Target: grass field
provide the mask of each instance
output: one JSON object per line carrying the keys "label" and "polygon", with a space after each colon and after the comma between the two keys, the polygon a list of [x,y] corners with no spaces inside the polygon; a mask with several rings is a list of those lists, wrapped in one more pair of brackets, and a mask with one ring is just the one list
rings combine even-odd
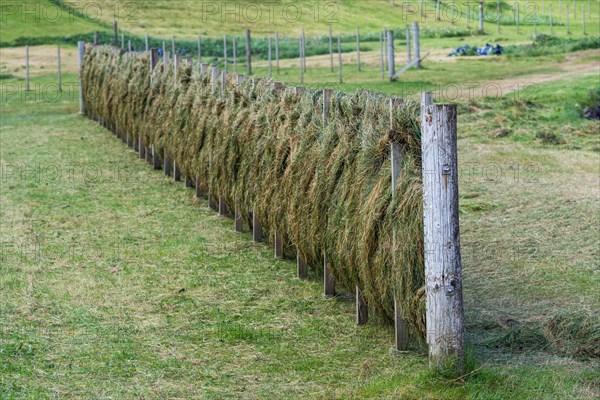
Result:
{"label": "grass field", "polygon": [[[459,103],[459,187],[467,350],[467,375],[461,379],[429,373],[426,349],[416,347],[403,354],[394,350],[392,329],[375,315],[364,328],[354,325],[354,296],[344,291],[334,299],[323,297],[321,276],[299,282],[293,262],[275,260],[270,246],[253,244],[249,233],[235,234],[232,220],[220,218],[189,190],[150,168],[105,129],[78,115],[76,48],[71,44],[83,36],[88,42],[96,29],[108,38],[115,11],[126,35],[195,39],[196,35],[242,34],[246,23],[210,15],[204,23],[200,2],[151,0],[129,3],[97,0],[103,15],[90,19],[77,12],[64,21],[22,19],[22,14],[3,7],[0,43],[30,43],[32,92],[24,92],[24,47],[0,47],[0,399],[263,398],[368,399],[600,399],[600,317],[600,249],[600,125],[582,117],[584,107],[594,104],[591,92],[600,93],[600,56],[597,45],[575,50],[566,41],[544,49],[541,55],[523,46],[503,57],[446,57],[449,50],[463,44],[523,45],[532,42],[533,24],[516,27],[510,22],[510,3],[504,1],[501,33],[493,22],[486,22],[486,36],[475,35],[476,21],[437,22],[431,12],[421,26],[440,33],[422,40],[422,54],[430,53],[421,70],[410,69],[394,84],[381,77],[378,41],[365,41],[360,73],[354,51],[343,54],[344,83],[338,84],[338,70],[329,71],[329,55],[309,57],[304,85],[352,90],[365,89],[405,98],[433,89],[436,101]],[[394,7],[389,0],[339,1],[333,31],[352,34],[358,22],[366,37],[386,26],[404,26],[398,0]],[[579,0],[575,17],[570,2],[569,36],[555,0],[554,34],[560,39],[593,40],[600,35],[599,2],[591,1],[592,14],[584,37]],[[303,25],[309,37],[325,34],[330,23],[306,13],[301,22],[259,20],[251,26],[256,38],[276,32],[295,37]],[[298,59],[284,59],[274,79],[299,86]],[[63,93],[56,96],[56,42],[63,42]],[[537,33],[548,33],[548,1],[544,2]],[[266,60],[255,60],[255,76],[268,76]],[[397,64],[405,64],[405,41],[396,42]],[[57,4],[67,7],[63,1],[38,0],[38,12]],[[242,0],[235,7],[242,11],[252,1]],[[299,1],[303,9],[313,7],[313,2]],[[426,1],[432,11],[436,1]],[[207,60],[218,66],[220,58]]]}

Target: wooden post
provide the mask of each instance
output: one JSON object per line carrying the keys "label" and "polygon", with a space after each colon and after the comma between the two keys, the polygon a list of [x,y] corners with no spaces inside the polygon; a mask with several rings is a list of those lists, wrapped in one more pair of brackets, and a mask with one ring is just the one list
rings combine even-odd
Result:
{"label": "wooden post", "polygon": [[268,39],[268,75],[270,79],[272,76],[272,41],[270,36]]}
{"label": "wooden post", "polygon": [[233,38],[233,45],[232,43],[233,49],[232,55],[233,59],[233,70],[234,74],[237,74],[237,40],[235,36]]}
{"label": "wooden post", "polygon": [[277,31],[275,34],[275,46],[276,66],[276,70],[277,74],[280,74],[280,70],[279,51],[279,36]]}
{"label": "wooden post", "polygon": [[358,70],[360,73],[361,69],[360,52],[360,31],[358,27],[356,29],[356,35],[357,53],[357,64]]}
{"label": "wooden post", "polygon": [[185,179],[185,187],[188,188],[193,188],[194,184],[193,180],[188,176],[186,174]]}
{"label": "wooden post", "polygon": [[410,28],[408,24],[406,26],[406,36],[407,56],[407,63],[409,63],[412,61],[411,52],[411,41]]}
{"label": "wooden post", "polygon": [[[30,72],[29,63],[29,45],[26,45],[25,52],[26,50],[26,91],[30,91],[30,75],[29,70]],[[80,86],[80,93],[81,91],[81,84]]]}
{"label": "wooden post", "polygon": [[339,83],[343,83],[343,78],[342,59],[341,40],[341,35],[338,35],[338,59],[339,79]]}
{"label": "wooden post", "polygon": [[218,80],[219,74],[219,67],[213,66],[211,70],[211,84],[214,88],[216,85]]}
{"label": "wooden post", "polygon": [[97,46],[98,44],[98,32],[96,32],[98,31],[94,32],[93,41],[93,46]]}
{"label": "wooden post", "polygon": [[163,69],[165,73],[167,70],[168,63],[168,59],[166,49],[166,42],[164,41],[162,42],[163,58]]}
{"label": "wooden post", "polygon": [[382,79],[385,79],[385,70],[384,63],[385,65],[384,56],[383,37],[383,32],[381,32],[379,33],[380,45],[380,63],[381,75]]}
{"label": "wooden post", "polygon": [[154,144],[151,145],[152,158],[152,162],[154,170],[160,170],[161,168],[161,163],[156,149]]}
{"label": "wooden post", "polygon": [[388,33],[388,68],[390,82],[395,80],[395,60],[394,47],[393,30],[389,30]]}
{"label": "wooden post", "polygon": [[224,71],[228,71],[227,46],[227,37],[225,34],[223,38],[224,52]]}
{"label": "wooden post", "polygon": [[359,286],[356,286],[356,325],[365,325],[368,321],[368,306],[360,289]]}
{"label": "wooden post", "polygon": [[166,149],[163,156],[164,159],[164,163],[163,165],[165,177],[166,176],[170,177],[171,175],[171,162],[167,154]]}
{"label": "wooden post", "polygon": [[153,162],[152,158],[152,154],[151,147],[146,146],[145,151],[145,160],[148,164],[152,164]]}
{"label": "wooden post", "polygon": [[176,160],[174,160],[173,163],[173,173],[174,181],[176,182],[180,182],[181,180],[181,172],[177,164]]}
{"label": "wooden post", "polygon": [[300,37],[299,40],[299,52],[300,58],[299,56],[300,74],[300,82],[303,83],[304,81],[304,77],[303,58],[303,53],[302,55],[303,50],[302,37]]}
{"label": "wooden post", "polygon": [[308,276],[308,269],[306,264],[302,256],[298,253],[297,254],[297,274],[299,279],[306,279]]}
{"label": "wooden post", "polygon": [[125,50],[125,38],[124,34],[121,34],[121,50]]}
{"label": "wooden post", "polygon": [[196,198],[202,198],[204,194],[203,193],[199,176],[197,176],[196,179],[195,187],[196,189]]}
{"label": "wooden post", "polygon": [[253,233],[253,241],[256,242],[261,242],[262,240],[262,230],[258,217],[256,210],[255,208],[253,211],[252,217]]}
{"label": "wooden post", "polygon": [[227,71],[222,71],[221,76],[221,95],[223,95],[224,96],[226,91],[227,77]]}
{"label": "wooden post", "polygon": [[[395,330],[395,345],[397,350],[402,351],[406,350],[408,346],[408,333],[406,328],[406,324],[401,315],[395,289],[394,292],[394,308]],[[397,185],[397,181],[402,169],[402,150],[400,145],[392,141],[390,145],[391,165],[392,200],[394,199]],[[390,99],[389,104],[390,133],[394,131],[394,117],[395,107],[399,106],[402,101],[399,99]],[[396,249],[396,240],[397,234],[395,229],[392,230],[392,237],[393,243],[391,248]],[[393,268],[399,268],[396,263],[395,253],[392,253]]]}
{"label": "wooden post", "polygon": [[413,22],[413,36],[414,50],[414,54],[415,60],[417,60],[415,65],[416,69],[421,67],[420,56],[420,41],[419,26],[417,22]]}
{"label": "wooden post", "polygon": [[303,26],[301,31],[302,37],[302,59],[303,63],[302,65],[305,73],[307,71],[306,60],[306,40],[304,28]]}
{"label": "wooden post", "polygon": [[484,31],[484,18],[483,5],[483,1],[480,1],[479,4],[479,31],[482,32]]}
{"label": "wooden post", "polygon": [[[83,99],[82,76],[82,70],[86,49],[85,42],[79,40],[78,45],[78,54],[79,76],[79,96],[80,110],[80,114],[85,114],[85,105]],[[27,90],[29,90],[29,77],[27,72]],[[27,46],[27,57],[29,53]],[[29,64],[29,62],[26,63]]]}
{"label": "wooden post", "polygon": [[152,48],[150,52],[150,57],[151,73],[152,73],[158,64],[159,61],[158,48]]}
{"label": "wooden post", "polygon": [[201,43],[201,35],[198,35],[197,44],[197,49],[198,65],[202,65],[202,60]]}
{"label": "wooden post", "polygon": [[388,37],[388,33],[387,28],[384,28],[384,40],[385,60],[385,67],[386,71],[387,71],[389,67],[388,63],[389,57],[389,49],[388,44],[389,40]]}
{"label": "wooden post", "polygon": [[203,74],[207,73],[209,66],[209,64],[203,63],[202,65],[201,63],[200,69],[200,73]]}
{"label": "wooden post", "polygon": [[330,64],[331,72],[334,72],[334,66],[333,47],[332,27],[330,24],[329,29],[329,46],[330,60]]}
{"label": "wooden post", "polygon": [[234,215],[234,227],[236,232],[243,232],[243,221],[240,208],[236,198],[235,204]]}
{"label": "wooden post", "polygon": [[176,46],[175,41],[175,37],[173,34],[172,39],[172,54],[174,58],[176,54]]}
{"label": "wooden post", "polygon": [[275,234],[274,247],[274,252],[275,258],[282,259],[284,258],[283,241],[279,233],[276,230]]}
{"label": "wooden post", "polygon": [[145,33],[145,51],[149,51],[149,40],[148,33]]}
{"label": "wooden post", "polygon": [[57,52],[58,60],[57,64],[58,70],[58,91],[61,92],[62,92],[62,83],[61,64],[61,50],[60,43],[57,48]]}
{"label": "wooden post", "polygon": [[113,25],[113,31],[114,35],[113,40],[113,47],[115,47],[116,48],[118,44],[118,27],[117,20],[118,19],[114,18]]}
{"label": "wooden post", "polygon": [[[463,365],[464,327],[464,316],[462,294],[462,275],[458,205],[457,123],[457,105],[425,105],[427,101],[422,101],[421,115],[424,224],[425,246],[425,274],[427,342],[429,346],[430,367],[437,369],[453,366],[461,373]],[[426,99],[428,95],[423,93],[422,98]]]}
{"label": "wooden post", "polygon": [[128,52],[132,52],[132,49],[131,40],[128,40],[128,45],[127,49],[128,47]]}
{"label": "wooden post", "polygon": [[[327,296],[335,296],[335,288],[336,282],[330,267],[328,264],[326,254],[323,254],[324,287],[324,294]],[[323,107],[322,112],[324,126],[329,123],[329,113],[332,91],[331,89],[323,89]],[[341,34],[338,38],[339,42],[341,42]]]}
{"label": "wooden post", "polygon": [[146,157],[145,146],[141,137],[138,137],[138,155],[140,159],[145,159]]}
{"label": "wooden post", "polygon": [[252,75],[252,71],[251,52],[251,34],[250,29],[246,29],[246,59],[247,75]]}

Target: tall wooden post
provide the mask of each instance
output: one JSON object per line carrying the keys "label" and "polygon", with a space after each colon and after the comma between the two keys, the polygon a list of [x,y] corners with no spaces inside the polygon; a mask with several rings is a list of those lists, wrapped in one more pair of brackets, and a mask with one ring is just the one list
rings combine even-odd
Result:
{"label": "tall wooden post", "polygon": [[332,27],[330,24],[329,29],[329,44],[330,62],[330,66],[331,72],[334,72],[334,66],[333,47]]}
{"label": "tall wooden post", "polygon": [[237,74],[237,40],[235,36],[234,35],[232,44],[233,50],[232,54],[233,60],[233,70],[234,74]]}
{"label": "tall wooden post", "polygon": [[163,69],[166,74],[168,64],[168,60],[166,48],[166,42],[164,41],[162,42],[163,58]]}
{"label": "tall wooden post", "polygon": [[379,31],[380,49],[380,63],[381,75],[382,79],[385,79],[385,68],[384,63],[385,65],[384,54],[383,32]]}
{"label": "tall wooden post", "polygon": [[[78,54],[79,76],[79,96],[80,110],[80,114],[85,114],[85,106],[83,98],[82,77],[82,70],[86,48],[84,41],[78,41]],[[28,55],[28,49],[27,52]],[[29,88],[26,89],[29,90]]]}
{"label": "tall wooden post", "polygon": [[224,52],[224,71],[228,71],[228,66],[227,47],[227,37],[225,34],[223,38]]}
{"label": "tall wooden post", "polygon": [[125,35],[123,34],[121,34],[121,50],[125,50]]}
{"label": "tall wooden post", "polygon": [[[464,318],[462,292],[462,270],[460,248],[460,235],[458,209],[457,119],[457,105],[426,105],[424,100],[421,113],[423,191],[424,234],[425,238],[426,321],[430,366],[435,369],[455,366],[459,372],[463,369],[464,341]],[[429,94],[423,94],[421,98],[426,99]]]}
{"label": "tall wooden post", "polygon": [[173,162],[173,177],[175,182],[180,182],[181,180],[181,171],[175,159]]}
{"label": "tall wooden post", "polygon": [[128,52],[132,52],[132,47],[131,40],[128,40],[128,47],[127,45]]}
{"label": "tall wooden post", "polygon": [[176,46],[175,41],[175,37],[173,34],[172,39],[172,54],[174,58],[176,54]]}
{"label": "tall wooden post", "polygon": [[201,35],[198,35],[197,44],[197,49],[198,65],[202,65],[202,60],[201,43]]}
{"label": "tall wooden post", "polygon": [[415,65],[416,69],[421,67],[420,54],[420,39],[419,26],[417,22],[413,22],[413,36],[414,52],[414,56],[416,61]]}
{"label": "tall wooden post", "polygon": [[[328,264],[327,260],[327,256],[325,253],[323,256],[324,286],[324,294],[327,296],[334,296],[336,292],[335,290],[336,282],[331,268]],[[329,122],[329,113],[332,90],[330,89],[323,89],[323,108],[322,112],[324,125],[327,125]],[[341,42],[341,35],[337,37]]]}
{"label": "tall wooden post", "polygon": [[409,63],[412,61],[411,52],[411,39],[410,28],[408,24],[406,26],[406,36],[407,56],[407,63]]}
{"label": "tall wooden post", "polygon": [[[406,328],[406,324],[401,315],[396,292],[394,289],[394,308],[395,330],[395,345],[397,350],[402,351],[406,350],[408,347],[408,333]],[[392,198],[395,198],[395,194],[397,185],[397,181],[402,169],[402,150],[400,145],[392,141],[390,145],[391,163],[391,168]],[[395,108],[401,104],[403,100],[397,99],[390,99],[389,104],[390,133],[394,131],[394,116]],[[396,240],[397,234],[395,228],[392,233],[393,244],[391,248],[396,249]],[[393,268],[399,268],[396,261],[395,252],[392,255]]]}
{"label": "tall wooden post", "polygon": [[[26,53],[26,91],[30,91],[30,72],[29,74],[30,69],[29,64],[30,66],[29,57],[29,45],[26,45],[25,51]],[[81,86],[80,88],[80,93],[81,91]]]}
{"label": "tall wooden post", "polygon": [[246,29],[246,59],[247,75],[252,75],[252,71],[251,52],[251,34],[250,29]]}
{"label": "tall wooden post", "polygon": [[299,55],[300,75],[300,82],[303,83],[304,81],[304,77],[303,58],[303,47],[302,38],[300,35],[299,42]]}
{"label": "tall wooden post", "polygon": [[117,20],[118,19],[114,18],[113,25],[113,47],[117,48],[118,44],[118,27]]}
{"label": "tall wooden post", "polygon": [[480,1],[479,4],[479,32],[483,32],[484,30],[484,18],[483,5],[483,1]]}
{"label": "tall wooden post", "polygon": [[365,325],[368,321],[368,305],[359,287],[360,286],[356,286],[355,294],[356,302],[356,325]]}
{"label": "tall wooden post", "polygon": [[304,70],[304,72],[307,72],[306,57],[306,40],[304,28],[303,26],[301,31],[302,39],[302,59],[303,63],[302,66]]}
{"label": "tall wooden post", "polygon": [[145,33],[145,51],[149,51],[149,38],[148,33]]}
{"label": "tall wooden post", "polygon": [[357,53],[357,64],[358,70],[360,73],[361,69],[360,52],[360,31],[358,27],[356,29],[356,35]]}
{"label": "tall wooden post", "polygon": [[171,177],[171,161],[168,156],[166,151],[165,149],[163,156],[163,162],[164,160],[163,167],[165,176]]}
{"label": "tall wooden post", "polygon": [[280,69],[279,50],[279,36],[277,31],[275,34],[275,48],[276,66],[276,70],[277,74],[280,74]]}
{"label": "tall wooden post", "polygon": [[388,33],[388,68],[390,82],[395,80],[395,60],[394,47],[393,30],[389,30]]}
{"label": "tall wooden post", "polygon": [[268,39],[268,75],[270,79],[272,76],[272,40],[270,36]]}
{"label": "tall wooden post", "polygon": [[60,43],[57,48],[57,52],[58,60],[57,64],[58,70],[58,91],[61,92],[62,92],[62,83],[61,64],[61,50]]}
{"label": "tall wooden post", "polygon": [[98,44],[98,32],[96,31],[94,32],[93,41],[93,46],[97,46]]}
{"label": "tall wooden post", "polygon": [[341,35],[338,35],[338,59],[339,79],[339,83],[343,83],[343,72],[342,65],[343,67],[342,59],[341,40]]}

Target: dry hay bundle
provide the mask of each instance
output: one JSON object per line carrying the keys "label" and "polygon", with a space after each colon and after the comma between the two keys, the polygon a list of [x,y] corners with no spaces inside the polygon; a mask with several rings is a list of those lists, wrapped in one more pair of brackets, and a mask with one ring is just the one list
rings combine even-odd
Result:
{"label": "dry hay bundle", "polygon": [[[108,124],[156,146],[159,155],[165,153],[179,164],[183,175],[198,178],[201,185],[222,196],[232,209],[237,200],[244,218],[250,223],[252,210],[256,211],[264,231],[272,238],[276,230],[284,239],[287,247],[297,249],[308,264],[321,272],[322,258],[325,253],[339,284],[347,288],[361,287],[367,302],[388,319],[393,319],[393,296],[395,291],[399,300],[400,311],[415,338],[424,338],[424,278],[420,132],[417,102],[406,101],[393,112],[393,131],[390,131],[389,98],[363,91],[352,94],[334,92],[329,107],[329,123],[324,124],[321,112],[324,98],[322,90],[307,90],[297,93],[290,88],[275,92],[270,81],[250,80],[240,86],[228,77],[225,94],[221,94],[220,84],[212,85],[208,74],[201,75],[188,66],[181,66],[175,75],[172,62],[165,68],[161,62],[151,75],[149,54],[123,53],[108,47],[96,47],[88,50],[82,72],[84,101],[89,114],[104,118]],[[392,139],[403,148],[402,170],[393,199],[391,191],[390,143]],[[394,227],[397,231],[395,246],[391,237]]]}

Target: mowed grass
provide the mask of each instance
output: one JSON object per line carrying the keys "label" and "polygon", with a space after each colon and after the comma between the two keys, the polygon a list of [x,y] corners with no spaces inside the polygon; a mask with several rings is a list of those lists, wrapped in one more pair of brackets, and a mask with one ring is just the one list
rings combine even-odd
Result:
{"label": "mowed grass", "polygon": [[[220,218],[180,183],[175,183],[150,168],[107,131],[78,115],[76,100],[50,103],[34,97],[3,96],[0,134],[2,162],[0,232],[2,245],[0,367],[1,398],[258,398],[547,399],[594,399],[600,395],[598,362],[570,358],[557,349],[530,341],[513,327],[541,324],[557,312],[571,313],[598,310],[597,238],[598,206],[598,152],[543,143],[535,138],[535,131],[554,126],[543,117],[550,109],[536,107],[518,115],[518,105],[488,98],[461,111],[459,149],[465,304],[469,348],[468,371],[476,371],[459,382],[429,374],[423,348],[400,354],[393,350],[393,332],[374,317],[366,327],[355,327],[353,298],[344,293],[335,299],[324,299],[319,276],[307,281],[296,280],[294,263],[274,260],[271,246],[251,244],[250,234],[234,234],[231,220]],[[582,89],[595,83],[588,77],[555,82],[539,91],[553,108],[564,107],[568,118],[579,125],[574,104]],[[491,103],[502,117],[515,116],[532,131],[528,142],[488,135],[496,120],[481,115]],[[54,74],[35,78],[40,84],[54,82]],[[66,75],[65,81],[76,81],[76,75]]]}

